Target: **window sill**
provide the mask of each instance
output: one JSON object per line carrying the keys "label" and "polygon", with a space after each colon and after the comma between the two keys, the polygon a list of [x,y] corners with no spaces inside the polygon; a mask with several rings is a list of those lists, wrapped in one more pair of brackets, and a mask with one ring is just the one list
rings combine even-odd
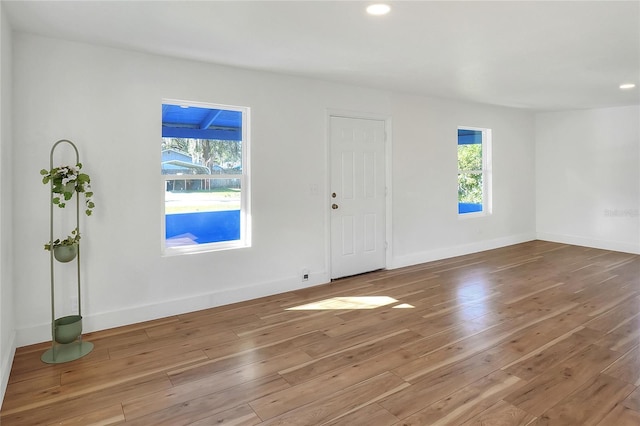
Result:
{"label": "window sill", "polygon": [[477,218],[485,217],[490,216],[490,212],[469,212],[471,213],[466,213],[458,214],[458,219],[463,220]]}
{"label": "window sill", "polygon": [[205,253],[220,251],[233,250],[237,249],[250,248],[251,245],[242,241],[231,241],[233,242],[215,243],[207,244],[172,247],[165,247],[162,252],[162,256],[166,257]]}

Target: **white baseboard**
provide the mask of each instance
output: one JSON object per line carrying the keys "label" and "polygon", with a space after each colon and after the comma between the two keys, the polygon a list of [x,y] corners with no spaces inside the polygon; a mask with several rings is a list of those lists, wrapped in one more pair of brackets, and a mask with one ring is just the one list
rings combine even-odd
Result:
{"label": "white baseboard", "polygon": [[426,251],[404,256],[393,258],[392,264],[387,269],[394,269],[434,261],[464,255],[498,248],[521,243],[537,239],[535,233],[526,233],[517,235],[482,241],[467,244],[441,248],[434,250]]}
{"label": "white baseboard", "polygon": [[628,253],[633,254],[640,254],[640,244],[636,244],[623,242],[603,240],[570,235],[537,232],[537,239],[541,240],[574,245],[608,250]]}
{"label": "white baseboard", "polygon": [[2,362],[0,366],[0,408],[4,400],[4,398],[9,379],[16,348],[16,334],[17,333],[13,332],[10,339],[8,346],[1,355]]}
{"label": "white baseboard", "polygon": [[[90,314],[83,314],[83,332],[91,332],[182,314],[262,297],[296,290],[326,283],[330,281],[327,272],[311,273],[308,281],[301,281],[298,276],[231,289],[225,289],[205,294],[196,295],[181,299],[177,299],[142,305],[126,307],[120,310]],[[17,331],[17,347],[43,342],[51,339],[51,327],[50,322],[29,327],[22,328]]]}

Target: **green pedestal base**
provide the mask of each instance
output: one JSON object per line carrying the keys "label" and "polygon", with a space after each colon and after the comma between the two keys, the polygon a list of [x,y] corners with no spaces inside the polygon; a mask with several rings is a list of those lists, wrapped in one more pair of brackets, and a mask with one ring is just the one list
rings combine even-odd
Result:
{"label": "green pedestal base", "polygon": [[53,364],[69,362],[80,358],[86,355],[92,351],[94,346],[92,342],[77,342],[79,341],[66,344],[59,344],[46,351],[41,357],[41,359],[44,363]]}

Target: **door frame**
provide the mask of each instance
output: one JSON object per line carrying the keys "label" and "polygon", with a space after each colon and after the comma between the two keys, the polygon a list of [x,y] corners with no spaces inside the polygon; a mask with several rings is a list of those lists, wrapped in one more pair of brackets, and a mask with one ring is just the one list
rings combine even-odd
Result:
{"label": "door frame", "polygon": [[392,256],[393,252],[392,237],[392,162],[392,120],[390,116],[379,114],[329,108],[326,111],[325,122],[325,150],[326,154],[325,169],[325,186],[323,207],[325,211],[325,269],[328,273],[328,277],[330,281],[332,280],[331,247],[331,214],[330,208],[331,178],[331,163],[332,159],[331,144],[331,117],[338,117],[352,119],[362,119],[383,121],[385,126],[385,150],[384,154],[385,182],[386,193],[385,200],[385,269],[389,267],[392,263]]}

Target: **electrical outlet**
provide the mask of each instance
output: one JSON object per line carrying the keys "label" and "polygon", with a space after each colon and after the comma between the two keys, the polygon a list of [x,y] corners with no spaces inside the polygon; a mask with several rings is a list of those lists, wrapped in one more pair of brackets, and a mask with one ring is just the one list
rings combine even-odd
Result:
{"label": "electrical outlet", "polygon": [[310,273],[308,269],[307,268],[303,268],[305,269],[302,269],[302,281],[308,281],[309,279],[309,275]]}

